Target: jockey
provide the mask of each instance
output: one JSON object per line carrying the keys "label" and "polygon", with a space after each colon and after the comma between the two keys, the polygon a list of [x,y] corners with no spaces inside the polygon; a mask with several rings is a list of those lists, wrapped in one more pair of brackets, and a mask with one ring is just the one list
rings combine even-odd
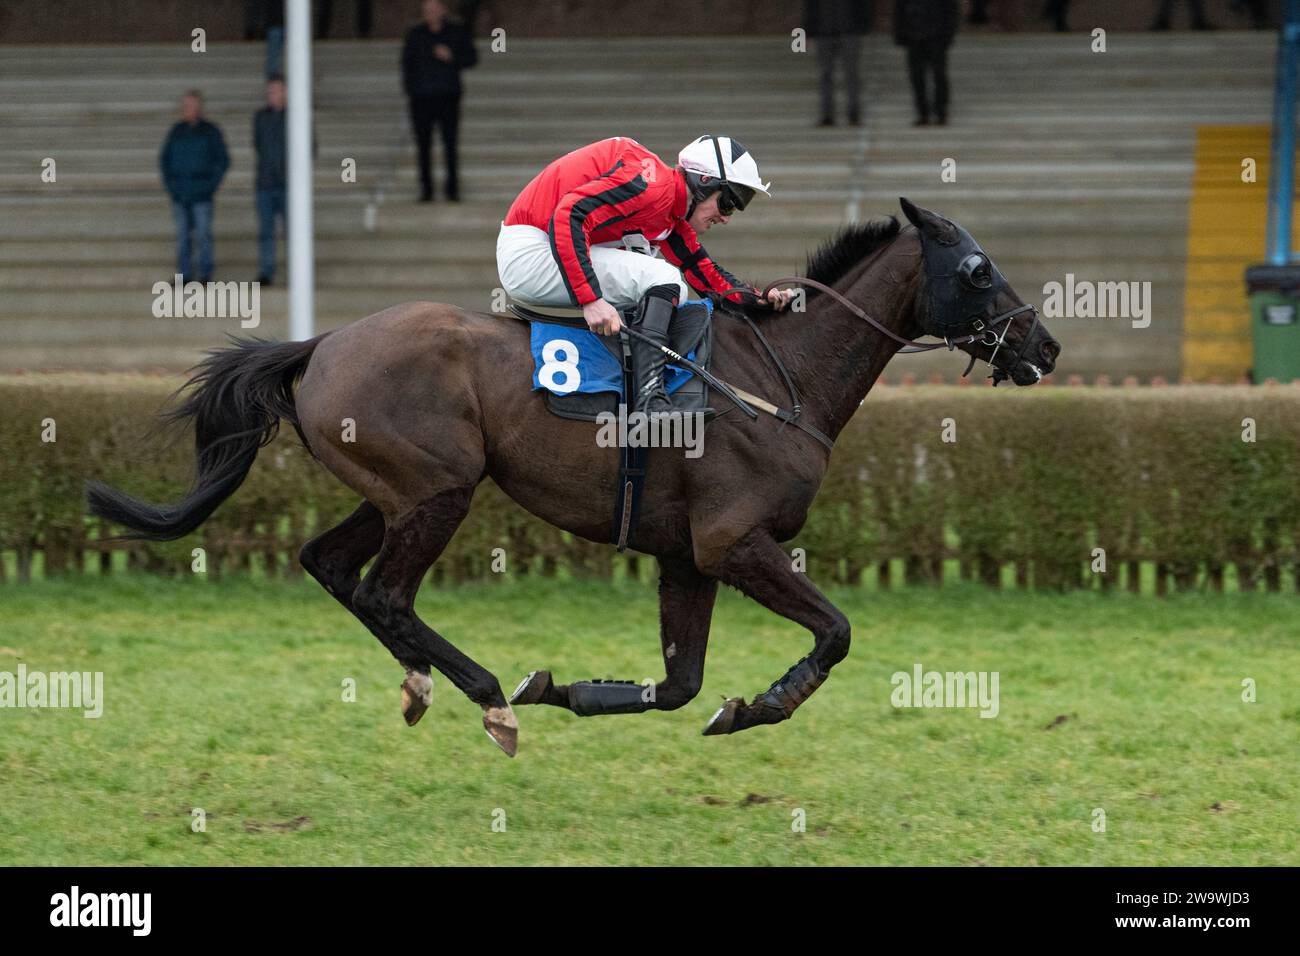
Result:
{"label": "jockey", "polygon": [[[705,134],[680,150],[676,166],[669,166],[647,148],[627,137],[612,137],[575,150],[550,163],[519,193],[503,222],[497,242],[497,265],[503,288],[517,302],[542,306],[580,306],[591,331],[609,336],[621,330],[620,310],[637,307],[636,328],[655,342],[667,345],[669,325],[677,305],[688,300],[690,290],[719,293],[736,286],[758,296],[758,289],[741,282],[709,258],[697,236],[747,206],[757,191],[769,194],[752,156],[741,143],[729,137]],[[670,409],[662,378],[667,357],[657,348],[634,337],[631,346],[637,410],[653,413]],[[766,299],[773,309],[785,309],[794,292],[774,289]],[[744,293],[735,292],[727,298],[738,301]]]}

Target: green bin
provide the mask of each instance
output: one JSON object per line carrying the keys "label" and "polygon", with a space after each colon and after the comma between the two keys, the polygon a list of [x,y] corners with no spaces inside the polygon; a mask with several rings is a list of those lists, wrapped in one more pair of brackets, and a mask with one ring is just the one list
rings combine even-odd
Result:
{"label": "green bin", "polygon": [[1272,379],[1285,383],[1300,379],[1300,266],[1281,266],[1259,265],[1247,269],[1246,280],[1250,303],[1253,350],[1252,377],[1256,384]]}

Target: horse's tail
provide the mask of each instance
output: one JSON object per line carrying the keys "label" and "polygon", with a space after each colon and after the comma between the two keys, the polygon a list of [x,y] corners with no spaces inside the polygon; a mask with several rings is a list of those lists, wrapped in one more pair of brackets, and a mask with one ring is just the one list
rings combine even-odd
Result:
{"label": "horse's tail", "polygon": [[193,486],[180,502],[165,507],[149,504],[96,481],[87,482],[86,496],[90,512],[131,529],[128,537],[164,541],[184,537],[203,523],[244,481],[259,450],[276,435],[281,418],[289,422],[300,432],[293,390],[323,336],[305,341],[278,343],[255,339],[237,339],[232,346],[210,351],[184,388],[189,390],[183,401],[161,414],[165,424],[194,423],[197,466]]}

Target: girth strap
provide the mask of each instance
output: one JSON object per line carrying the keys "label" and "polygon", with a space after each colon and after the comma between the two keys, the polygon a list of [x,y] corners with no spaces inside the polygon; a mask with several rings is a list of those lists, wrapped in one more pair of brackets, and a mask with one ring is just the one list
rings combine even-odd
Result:
{"label": "girth strap", "polygon": [[[640,508],[640,497],[645,483],[647,456],[647,448],[626,443],[620,450],[620,465],[618,489],[615,496],[612,539],[620,553],[626,549],[631,531],[635,528]],[[631,409],[637,385],[634,380],[632,368],[630,342],[626,334],[620,333],[622,360],[622,372],[625,407]]]}

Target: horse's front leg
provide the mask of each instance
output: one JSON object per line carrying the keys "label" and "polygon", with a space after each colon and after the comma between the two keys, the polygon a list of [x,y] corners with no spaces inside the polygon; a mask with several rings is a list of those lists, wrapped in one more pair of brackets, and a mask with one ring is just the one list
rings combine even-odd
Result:
{"label": "horse's front leg", "polygon": [[785,721],[826,679],[831,668],[847,655],[850,643],[850,626],[846,617],[800,572],[794,570],[790,557],[766,531],[756,528],[702,563],[722,581],[733,586],[768,609],[808,628],[814,636],[814,649],[748,704],[741,698],[731,698],[715,714],[703,732],[707,735],[731,733],[759,725]]}
{"label": "horse's front leg", "polygon": [[512,695],[511,704],[543,703],[563,707],[581,716],[608,714],[637,713],[652,709],[669,710],[681,707],[697,695],[701,687],[712,612],[718,581],[700,573],[690,562],[660,558],[660,631],[666,679],[654,685],[625,681],[582,681],[567,685],[555,684],[549,671],[536,671],[528,675]]}

